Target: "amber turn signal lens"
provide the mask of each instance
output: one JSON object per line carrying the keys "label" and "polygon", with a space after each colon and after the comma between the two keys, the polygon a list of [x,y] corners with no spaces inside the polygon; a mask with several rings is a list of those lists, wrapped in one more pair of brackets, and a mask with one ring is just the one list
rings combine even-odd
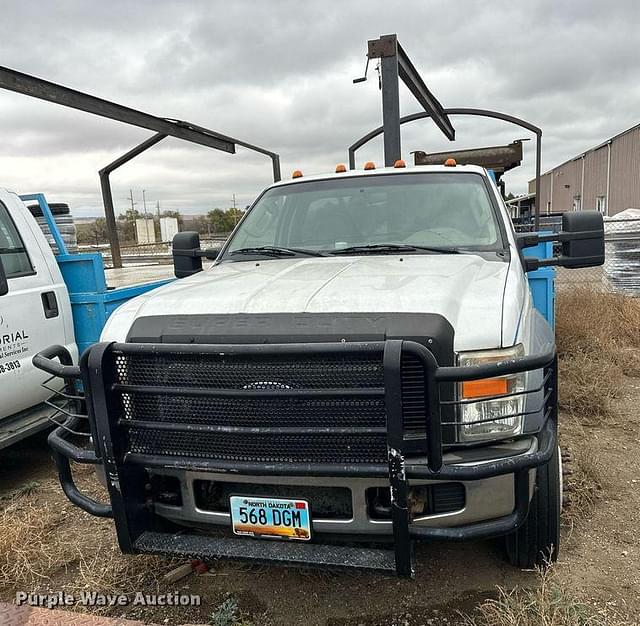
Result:
{"label": "amber turn signal lens", "polygon": [[347,170],[345,164],[337,164],[335,169],[335,173],[345,173]]}
{"label": "amber turn signal lens", "polygon": [[375,163],[371,161],[367,161],[364,166],[364,170],[372,170],[376,169]]}
{"label": "amber turn signal lens", "polygon": [[452,167],[456,166],[457,164],[456,160],[452,158],[448,158],[444,163],[445,166]]}
{"label": "amber turn signal lens", "polygon": [[493,378],[489,379],[483,379],[471,381],[466,381],[462,383],[462,395],[464,399],[478,398],[504,395],[508,393],[508,380],[504,378]]}
{"label": "amber turn signal lens", "polygon": [[394,168],[404,168],[406,167],[406,163],[404,160],[400,159],[397,159],[394,164]]}
{"label": "amber turn signal lens", "polygon": [[293,179],[298,178],[303,176],[303,175],[302,171],[298,170],[294,170],[292,174],[292,177]]}

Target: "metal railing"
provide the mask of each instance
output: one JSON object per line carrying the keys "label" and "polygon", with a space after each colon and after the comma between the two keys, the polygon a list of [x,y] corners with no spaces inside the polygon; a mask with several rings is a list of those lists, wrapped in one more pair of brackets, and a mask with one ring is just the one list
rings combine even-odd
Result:
{"label": "metal railing", "polygon": [[[605,240],[605,262],[603,266],[578,269],[557,268],[556,281],[559,290],[581,287],[586,287],[601,291],[609,291],[640,298],[640,218],[616,218],[615,216],[604,220]],[[540,230],[559,232],[562,226],[562,215],[542,216],[540,218]],[[514,219],[514,230],[521,233],[534,231],[533,221]],[[554,248],[554,254],[560,254],[561,244],[557,244]]]}
{"label": "metal railing", "polygon": [[[122,261],[157,261],[161,263],[172,262],[172,241],[166,241],[164,242],[158,242],[142,244],[120,245]],[[222,233],[218,235],[207,236],[200,241],[203,248],[221,248],[231,233]],[[107,263],[111,261],[111,252],[107,244],[97,246],[89,245],[83,245],[79,246],[79,252],[100,252]]]}

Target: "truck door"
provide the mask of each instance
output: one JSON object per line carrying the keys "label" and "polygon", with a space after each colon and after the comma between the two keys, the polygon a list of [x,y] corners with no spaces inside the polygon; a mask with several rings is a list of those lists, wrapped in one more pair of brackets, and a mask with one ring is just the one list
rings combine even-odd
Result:
{"label": "truck door", "polygon": [[29,224],[26,207],[13,195],[0,191],[0,256],[9,285],[8,293],[0,297],[0,419],[19,413],[39,404],[50,394],[41,385],[47,376],[32,366],[31,358],[40,350],[53,344],[68,345],[65,329],[65,317],[69,315],[68,297],[60,276],[54,276],[49,265],[56,262],[43,236],[40,240]]}

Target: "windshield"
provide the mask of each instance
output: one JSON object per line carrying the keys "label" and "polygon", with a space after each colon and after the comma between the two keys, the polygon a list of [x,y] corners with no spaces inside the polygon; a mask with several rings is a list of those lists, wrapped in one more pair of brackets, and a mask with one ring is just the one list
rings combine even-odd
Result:
{"label": "windshield", "polygon": [[415,252],[446,250],[481,251],[503,250],[503,245],[496,215],[482,177],[471,173],[414,173],[406,174],[336,178],[279,186],[268,190],[257,202],[243,221],[230,242],[224,256],[242,260],[242,254],[262,254],[272,256],[285,255],[361,253],[365,250],[374,253],[405,252],[415,246]]}

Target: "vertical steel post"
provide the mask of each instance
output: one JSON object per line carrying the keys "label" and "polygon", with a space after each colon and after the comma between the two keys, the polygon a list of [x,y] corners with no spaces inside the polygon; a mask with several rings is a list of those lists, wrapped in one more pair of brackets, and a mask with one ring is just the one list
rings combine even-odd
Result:
{"label": "vertical steel post", "polygon": [[110,171],[101,170],[99,174],[106,223],[112,258],[112,264],[114,268],[122,268],[122,263],[121,254],[117,231],[117,226],[109,177]]}
{"label": "vertical steel post", "polygon": [[535,217],[534,230],[535,232],[539,231],[540,221],[540,214],[541,192],[540,186],[541,184],[541,151],[542,131],[538,130],[536,133],[536,174]]}
{"label": "vertical steel post", "polygon": [[383,359],[385,398],[385,404],[387,415],[387,443],[391,514],[394,542],[396,573],[400,576],[410,578],[415,577],[414,558],[414,546],[410,534],[409,486],[406,474],[404,444],[403,422],[401,409],[402,405],[401,376],[402,340],[387,340],[385,344]]}
{"label": "vertical steel post", "polygon": [[100,170],[99,174],[106,222],[112,257],[112,264],[114,268],[122,268],[122,262],[120,248],[117,233],[117,225],[110,182],[110,173],[140,154],[164,139],[167,135],[161,133],[157,133],[144,141],[117,159]]}
{"label": "vertical steel post", "polygon": [[280,160],[279,155],[275,154],[271,154],[272,165],[274,182],[279,182],[281,179],[281,171]]}
{"label": "vertical steel post", "polygon": [[383,112],[384,142],[384,152],[385,166],[389,167],[394,165],[395,161],[401,158],[400,110],[399,97],[399,81],[397,47],[397,41],[393,41],[396,48],[395,53],[387,56],[382,56],[381,61],[382,104]]}

